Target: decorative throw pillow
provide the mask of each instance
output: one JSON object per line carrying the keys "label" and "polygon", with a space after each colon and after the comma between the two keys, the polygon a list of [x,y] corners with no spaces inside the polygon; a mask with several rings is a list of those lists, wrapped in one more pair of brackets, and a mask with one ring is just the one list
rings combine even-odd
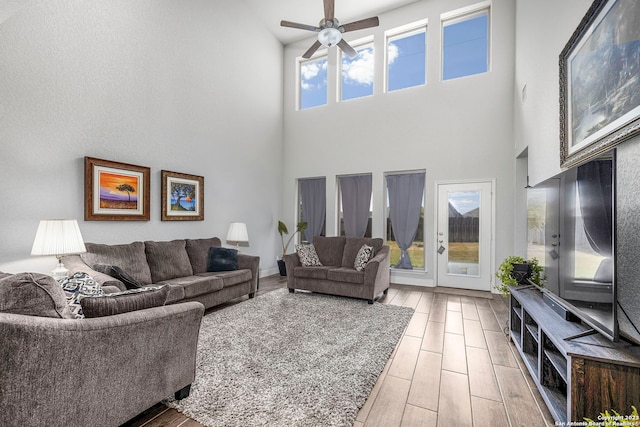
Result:
{"label": "decorative throw pillow", "polygon": [[238,266],[237,255],[237,250],[228,248],[214,246],[209,249],[207,269],[208,272],[229,271],[237,270]]}
{"label": "decorative throw pillow", "polygon": [[165,305],[169,291],[169,286],[150,286],[92,297],[85,297],[80,299],[80,304],[85,317],[90,318],[100,317],[113,315]]}
{"label": "decorative throw pillow", "polygon": [[50,276],[38,273],[25,272],[12,275],[0,279],[0,312],[33,316],[71,319],[74,317],[69,310],[64,293],[59,283]]}
{"label": "decorative throw pillow", "polygon": [[80,302],[81,299],[87,296],[96,296],[103,295],[104,293],[100,286],[92,277],[87,274],[82,272],[79,272],[59,282],[63,290],[70,310],[74,317],[78,319],[85,317]]}
{"label": "decorative throw pillow", "polygon": [[365,268],[368,262],[371,258],[373,253],[374,247],[364,244],[359,250],[356,256],[354,264],[354,268],[358,271],[363,271]]}
{"label": "decorative throw pillow", "polygon": [[143,285],[139,283],[139,282],[120,267],[108,264],[99,263],[92,266],[93,270],[101,273],[106,274],[119,280],[125,285],[127,289],[133,289],[142,287]]}
{"label": "decorative throw pillow", "polygon": [[301,263],[303,267],[318,266],[322,266],[314,246],[313,244],[296,244],[295,249]]}

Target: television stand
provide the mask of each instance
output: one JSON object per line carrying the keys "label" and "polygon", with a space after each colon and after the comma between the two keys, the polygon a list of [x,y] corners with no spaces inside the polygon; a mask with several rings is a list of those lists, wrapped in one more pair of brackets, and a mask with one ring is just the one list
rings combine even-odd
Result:
{"label": "television stand", "polygon": [[544,302],[541,290],[533,288],[510,287],[510,336],[550,411],[558,425],[565,425],[569,422],[584,422],[585,417],[598,421],[600,413],[613,410],[624,416],[631,414],[631,406],[640,403],[640,347],[621,342],[612,342],[582,324],[566,320]]}

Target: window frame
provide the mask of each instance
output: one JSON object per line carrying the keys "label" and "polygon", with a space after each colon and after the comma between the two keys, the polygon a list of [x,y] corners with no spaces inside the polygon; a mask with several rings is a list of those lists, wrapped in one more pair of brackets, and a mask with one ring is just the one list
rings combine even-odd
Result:
{"label": "window frame", "polygon": [[336,92],[337,90],[336,102],[340,103],[343,102],[347,102],[359,99],[372,97],[375,93],[375,88],[376,54],[375,42],[373,34],[350,42],[348,42],[353,49],[357,51],[364,48],[370,47],[373,49],[374,63],[373,67],[374,71],[374,78],[371,85],[372,87],[371,94],[343,100],[342,97],[343,92],[342,69],[343,58],[346,56],[342,50],[338,48],[337,50],[336,83]]}
{"label": "window frame", "polygon": [[[463,78],[477,76],[491,72],[492,60],[491,61],[492,51],[492,36],[491,1],[485,1],[465,7],[443,13],[440,16],[440,81],[443,82],[451,81]],[[446,26],[452,25],[476,18],[486,14],[487,18],[487,33],[486,72],[471,74],[445,79],[444,74],[445,61],[444,54],[444,30]]]}
{"label": "window frame", "polygon": [[[428,42],[427,38],[428,32],[428,20],[427,18],[385,31],[384,36],[384,93],[398,92],[403,90],[421,87],[425,87],[428,82],[427,70],[428,60],[427,56]],[[425,37],[425,70],[424,83],[419,85],[411,86],[399,89],[389,90],[389,60],[388,49],[389,43],[395,40],[416,35],[416,34],[424,33]]]}
{"label": "window frame", "polygon": [[[329,53],[328,49],[323,49],[316,51],[312,57],[307,59],[300,56],[296,58],[296,111],[310,110],[328,105],[329,101]],[[323,58],[327,61],[326,74],[326,103],[304,108],[302,106],[302,74],[301,69],[304,64],[308,63],[321,61]]]}

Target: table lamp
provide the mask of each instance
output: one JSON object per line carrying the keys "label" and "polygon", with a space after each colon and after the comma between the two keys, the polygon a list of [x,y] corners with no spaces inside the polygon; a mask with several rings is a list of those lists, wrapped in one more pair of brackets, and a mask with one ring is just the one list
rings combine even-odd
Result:
{"label": "table lamp", "polygon": [[226,239],[228,243],[229,242],[236,242],[236,250],[240,251],[239,250],[239,245],[242,241],[242,243],[248,243],[249,240],[248,237],[247,227],[245,223],[239,222],[232,222],[229,227]]}
{"label": "table lamp", "polygon": [[69,271],[64,266],[61,259],[63,255],[82,253],[87,252],[76,220],[64,219],[56,219],[52,220],[41,220],[39,224],[30,255],[55,255],[58,260],[58,265],[52,272],[52,276],[57,280],[65,279],[68,275]]}

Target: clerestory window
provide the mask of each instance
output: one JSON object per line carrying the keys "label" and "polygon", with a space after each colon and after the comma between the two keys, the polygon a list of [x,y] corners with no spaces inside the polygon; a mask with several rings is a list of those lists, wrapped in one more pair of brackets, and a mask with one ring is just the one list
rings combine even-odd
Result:
{"label": "clerestory window", "polygon": [[460,10],[450,12],[441,16],[442,22],[442,80],[448,80],[487,72],[489,68],[489,21],[490,9],[485,3]]}
{"label": "clerestory window", "polygon": [[399,90],[417,86],[421,86],[426,84],[426,34],[427,28],[425,20],[395,29],[386,33],[386,92]]}
{"label": "clerestory window", "polygon": [[323,55],[317,56],[308,60],[300,60],[298,69],[299,77],[299,110],[321,106],[327,104],[327,55],[325,51]]}

